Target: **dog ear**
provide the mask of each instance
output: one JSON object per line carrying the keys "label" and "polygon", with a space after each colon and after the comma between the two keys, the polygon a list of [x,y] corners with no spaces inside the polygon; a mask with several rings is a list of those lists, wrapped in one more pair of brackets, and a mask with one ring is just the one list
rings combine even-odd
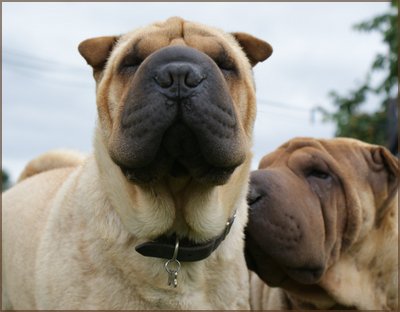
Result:
{"label": "dog ear", "polygon": [[78,49],[80,53],[87,62],[93,69],[95,76],[99,72],[103,70],[109,56],[119,37],[117,36],[105,36],[101,37],[98,37],[85,40],[79,44]]}
{"label": "dog ear", "polygon": [[261,62],[265,60],[272,54],[273,50],[270,44],[249,34],[240,32],[231,33],[238,42],[247,56],[250,62],[251,66],[255,66],[259,62]]}
{"label": "dog ear", "polygon": [[378,208],[376,221],[378,225],[386,214],[387,211],[390,207],[392,201],[398,192],[399,172],[399,162],[398,158],[393,155],[389,150],[382,146],[375,146],[371,148],[371,154],[374,165],[374,171],[386,172],[385,179],[387,181],[377,181],[382,184],[381,186],[387,185],[387,195],[381,206]]}

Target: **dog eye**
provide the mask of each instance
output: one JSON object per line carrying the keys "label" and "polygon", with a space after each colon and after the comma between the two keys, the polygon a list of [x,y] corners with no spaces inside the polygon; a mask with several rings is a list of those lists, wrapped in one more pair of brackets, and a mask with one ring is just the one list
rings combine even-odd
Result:
{"label": "dog eye", "polygon": [[229,56],[225,50],[224,50],[219,53],[219,54],[214,60],[218,67],[223,71],[235,71],[235,64],[234,62]]}
{"label": "dog eye", "polygon": [[216,63],[218,67],[222,70],[227,71],[234,71],[235,69],[235,67],[233,62],[229,60],[224,59],[222,60],[216,60]]}
{"label": "dog eye", "polygon": [[314,177],[319,179],[323,179],[324,180],[329,178],[330,176],[330,174],[326,172],[317,169],[313,169],[306,175],[309,177]]}
{"label": "dog eye", "polygon": [[137,69],[143,61],[143,58],[140,57],[136,54],[129,54],[131,55],[127,55],[121,62],[119,66],[119,69],[121,73],[131,73]]}
{"label": "dog eye", "polygon": [[125,67],[138,67],[143,61],[144,60],[137,56],[132,56],[125,58],[122,64]]}

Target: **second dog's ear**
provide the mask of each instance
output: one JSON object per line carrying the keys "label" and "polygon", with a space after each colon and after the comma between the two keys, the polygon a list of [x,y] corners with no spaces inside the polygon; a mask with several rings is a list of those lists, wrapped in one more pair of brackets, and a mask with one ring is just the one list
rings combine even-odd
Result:
{"label": "second dog's ear", "polygon": [[104,36],[102,37],[98,37],[85,40],[79,44],[78,49],[80,53],[86,61],[93,69],[95,75],[103,70],[109,56],[119,37],[117,36]]}
{"label": "second dog's ear", "polygon": [[373,176],[373,185],[377,195],[375,196],[381,196],[381,194],[386,194],[382,200],[381,198],[382,204],[378,207],[376,221],[378,226],[382,220],[387,214],[387,210],[392,207],[391,203],[393,200],[397,200],[398,189],[399,185],[399,162],[398,158],[391,154],[389,150],[382,146],[375,146],[370,149],[372,158],[374,175]]}
{"label": "second dog's ear", "polygon": [[272,54],[273,50],[270,44],[249,34],[240,32],[231,33],[238,42],[247,56],[250,62],[251,66],[255,66],[259,62],[261,62],[265,60]]}

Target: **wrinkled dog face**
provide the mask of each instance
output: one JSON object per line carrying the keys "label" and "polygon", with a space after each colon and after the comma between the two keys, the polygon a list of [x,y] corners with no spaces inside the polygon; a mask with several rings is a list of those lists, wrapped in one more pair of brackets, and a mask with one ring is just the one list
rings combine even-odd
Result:
{"label": "wrinkled dog face", "polygon": [[343,253],[352,252],[355,244],[361,244],[370,234],[372,229],[379,226],[379,222],[385,214],[386,204],[396,191],[397,179],[397,160],[384,148],[349,139],[319,140],[304,138],[298,138],[290,141],[262,159],[258,170],[251,173],[251,190],[248,197],[250,205],[249,223],[247,230],[246,254],[249,266],[270,286],[279,286],[292,291],[306,289],[305,285],[315,285],[319,283],[328,269],[337,262]]}
{"label": "wrinkled dog face", "polygon": [[98,107],[100,120],[111,158],[121,169],[126,178],[135,183],[144,184],[158,181],[166,176],[180,177],[188,176],[201,183],[217,185],[226,183],[233,171],[244,162],[249,152],[252,128],[255,114],[253,82],[249,79],[252,65],[267,58],[273,52],[268,44],[247,34],[239,33],[232,35],[177,18],[172,18],[162,23],[158,23],[119,37],[104,37],[86,40],[80,46],[80,52],[93,68],[97,84]]}

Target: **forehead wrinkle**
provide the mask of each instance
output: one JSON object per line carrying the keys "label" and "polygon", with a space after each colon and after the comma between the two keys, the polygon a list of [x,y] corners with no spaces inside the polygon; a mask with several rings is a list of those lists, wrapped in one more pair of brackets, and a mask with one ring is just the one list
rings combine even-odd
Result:
{"label": "forehead wrinkle", "polygon": [[191,35],[193,36],[188,36],[185,38],[185,42],[191,47],[199,50],[206,54],[211,58],[214,59],[218,57],[222,52],[223,47],[216,37],[212,36],[201,37],[197,35]]}
{"label": "forehead wrinkle", "polygon": [[[194,27],[196,23],[186,21],[180,18],[171,18],[164,22],[155,23],[148,28],[134,31],[123,36],[128,39],[123,45],[125,49],[125,56],[138,51],[140,57],[145,58],[153,52],[166,46],[176,44],[178,39],[183,39],[180,44],[185,43],[189,46],[197,49],[205,53],[212,58],[216,58],[222,55],[231,55],[230,45],[226,46],[225,41],[231,39],[218,33],[218,30]],[[128,37],[134,33],[133,39]]]}
{"label": "forehead wrinkle", "polygon": [[295,141],[290,141],[283,145],[282,146],[287,152],[291,153],[295,151],[299,150],[303,148],[309,147],[313,147],[317,149],[326,151],[322,143],[316,140],[293,140]]}
{"label": "forehead wrinkle", "polygon": [[160,48],[168,45],[172,40],[176,38],[183,37],[183,20],[176,18],[172,18],[164,22],[159,22],[149,26],[145,28],[140,28],[131,31],[121,36],[119,46],[126,51],[125,55],[132,52],[132,47],[134,47],[140,43],[141,46],[139,46],[141,52],[148,52],[145,50],[156,50]]}
{"label": "forehead wrinkle", "polygon": [[173,17],[163,22],[154,24],[156,27],[157,25],[157,30],[164,35],[171,41],[174,39],[179,38],[183,38],[184,34],[184,25],[185,21],[182,19],[178,17]]}
{"label": "forehead wrinkle", "polygon": [[[190,28],[186,35],[184,31],[186,28],[184,27],[185,21],[177,19],[173,19],[172,21],[168,21],[164,23],[156,24],[150,29],[144,31],[138,34],[135,38],[129,45],[133,46],[127,50],[126,55],[133,53],[137,53],[142,54],[143,58],[149,55],[153,52],[166,46],[185,43],[190,46],[189,42],[193,42],[193,40],[190,40],[193,33]],[[169,27],[174,24],[178,27]],[[202,33],[206,34],[205,32]]]}

